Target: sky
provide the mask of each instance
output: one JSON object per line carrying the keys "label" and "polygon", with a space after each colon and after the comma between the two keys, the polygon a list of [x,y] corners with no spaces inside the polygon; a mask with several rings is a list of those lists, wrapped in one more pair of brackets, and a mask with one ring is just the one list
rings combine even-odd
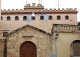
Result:
{"label": "sky", "polygon": [[[58,8],[58,1],[59,1],[59,6],[60,4],[59,8],[66,8],[64,9],[69,8],[74,8],[72,9],[77,8],[78,13],[77,16],[77,20],[79,23],[80,19],[80,5],[79,7],[80,3],[80,0],[47,0],[42,0],[42,4],[44,7],[45,8],[49,8],[47,9],[51,8],[55,9],[53,8]],[[23,6],[27,4],[25,3],[33,4],[31,3],[35,3],[38,4],[39,2],[40,1],[41,4],[41,0],[6,0],[2,0],[1,3],[1,7],[2,11],[4,9],[23,9],[25,7]]]}

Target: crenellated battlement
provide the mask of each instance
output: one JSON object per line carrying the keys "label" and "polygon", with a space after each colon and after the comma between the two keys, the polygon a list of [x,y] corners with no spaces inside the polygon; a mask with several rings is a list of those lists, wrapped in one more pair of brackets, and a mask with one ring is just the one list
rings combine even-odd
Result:
{"label": "crenellated battlement", "polygon": [[[49,8],[51,9],[44,9],[43,8],[43,12],[77,12],[77,8],[72,9],[74,8],[69,8],[63,9],[65,8],[60,9],[59,7],[59,9],[53,8],[55,9]],[[22,9],[18,9],[14,10],[16,9],[10,9],[12,10],[8,9],[8,10],[5,9],[0,11],[3,13],[4,12],[26,12],[24,11],[29,12],[33,12],[31,11],[37,12],[42,10],[42,9],[25,9],[27,10]]]}
{"label": "crenellated battlement", "polygon": [[46,12],[78,12],[77,9],[77,8],[72,9],[74,8],[68,8],[64,9],[66,8],[59,9],[61,8],[56,9],[55,7],[54,9],[52,8],[48,9],[44,8],[45,7],[40,4],[37,4],[37,7],[35,3],[32,3],[32,7],[30,4],[26,4],[24,7],[24,9],[13,9],[9,10],[11,9],[5,10],[7,9],[1,10],[2,13],[15,12],[33,12],[31,11],[38,12],[43,12],[41,11]]}

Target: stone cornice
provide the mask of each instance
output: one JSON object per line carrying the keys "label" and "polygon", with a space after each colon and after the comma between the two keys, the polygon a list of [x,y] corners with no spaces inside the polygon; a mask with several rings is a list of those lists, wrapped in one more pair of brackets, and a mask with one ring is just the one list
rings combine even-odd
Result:
{"label": "stone cornice", "polygon": [[49,33],[36,27],[29,25],[25,25],[21,27],[8,33],[7,36],[7,37],[12,34],[17,32],[27,27],[29,27],[39,31],[46,34],[51,36],[51,33]]}
{"label": "stone cornice", "polygon": [[75,25],[65,24],[53,24],[52,33],[56,32],[61,33],[80,33],[80,26],[79,25]]}

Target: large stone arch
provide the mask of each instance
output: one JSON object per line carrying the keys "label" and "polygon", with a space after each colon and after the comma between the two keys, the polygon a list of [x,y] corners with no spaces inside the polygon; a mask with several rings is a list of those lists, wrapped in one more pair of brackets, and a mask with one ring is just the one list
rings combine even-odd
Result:
{"label": "large stone arch", "polygon": [[[49,38],[51,34],[49,33],[47,33],[44,31],[35,27],[29,25],[25,25],[27,26],[24,26],[9,33],[7,39],[7,48],[8,46],[7,50],[8,49],[7,53],[8,57],[20,57],[20,48],[21,44],[27,41],[31,41],[32,42],[36,45],[37,51],[37,57],[46,57],[47,56],[48,57],[50,55],[51,51],[50,47],[51,48],[52,47],[48,45],[50,44]],[[48,49],[48,50],[47,51],[47,49]]]}
{"label": "large stone arch", "polygon": [[16,51],[17,55],[17,57],[20,57],[20,48],[21,44],[27,41],[29,41],[35,44],[35,45],[37,49],[37,40],[35,38],[31,40],[26,38],[21,38],[20,41],[19,39],[15,45],[15,49],[18,51]]}

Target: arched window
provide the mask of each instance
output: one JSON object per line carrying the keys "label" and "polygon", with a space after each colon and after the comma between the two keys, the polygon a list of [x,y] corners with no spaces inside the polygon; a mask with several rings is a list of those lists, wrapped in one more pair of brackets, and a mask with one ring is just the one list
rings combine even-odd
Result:
{"label": "arched window", "polygon": [[80,32],[80,27],[78,29]]}
{"label": "arched window", "polygon": [[23,19],[24,21],[27,20],[27,16],[23,16]]}
{"label": "arched window", "polygon": [[33,17],[30,19],[35,20],[35,16],[31,16]]}
{"label": "arched window", "polygon": [[52,20],[52,16],[49,16],[49,20]]}
{"label": "arched window", "polygon": [[11,17],[9,16],[7,16],[7,20],[10,21],[11,19]]}
{"label": "arched window", "polygon": [[1,20],[3,20],[3,17],[1,15]]}
{"label": "arched window", "polygon": [[40,20],[44,20],[44,16],[40,16]]}
{"label": "arched window", "polygon": [[74,41],[73,42],[71,48],[72,46],[72,56],[80,56],[80,40],[76,40]]}
{"label": "arched window", "polygon": [[69,20],[69,16],[67,14],[65,17],[65,20]]}
{"label": "arched window", "polygon": [[57,18],[57,20],[60,20],[61,18],[62,17],[58,15]]}
{"label": "arched window", "polygon": [[19,17],[17,16],[15,16],[15,20],[19,20]]}

